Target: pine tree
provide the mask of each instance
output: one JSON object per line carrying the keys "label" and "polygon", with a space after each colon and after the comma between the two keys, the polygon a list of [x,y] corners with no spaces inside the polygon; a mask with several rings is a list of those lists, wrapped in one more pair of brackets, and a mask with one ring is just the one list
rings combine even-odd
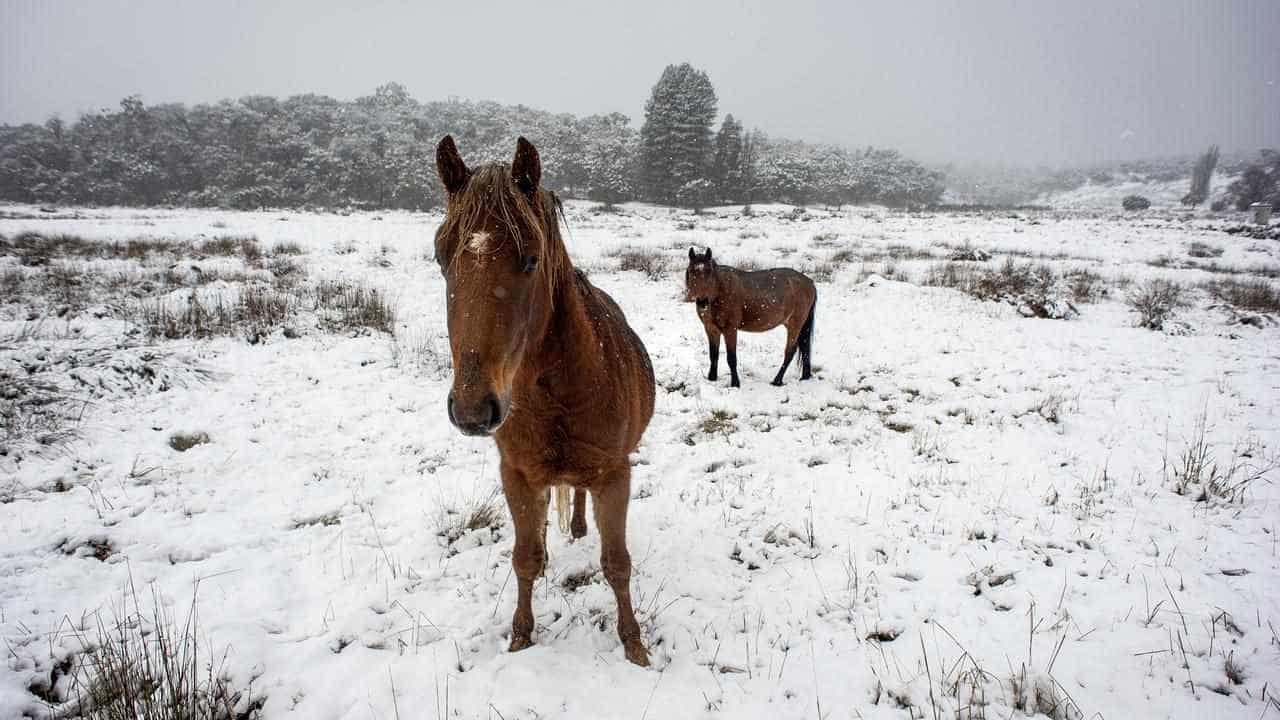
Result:
{"label": "pine tree", "polygon": [[635,150],[635,131],[630,127],[628,118],[619,112],[603,116],[594,116],[586,120],[587,129],[584,134],[585,156],[584,165],[588,176],[587,187],[587,196],[609,206],[633,197],[632,176],[632,166]]}
{"label": "pine tree", "polygon": [[1192,206],[1197,206],[1201,204],[1209,197],[1211,177],[1219,159],[1219,150],[1217,145],[1212,145],[1198,160],[1193,169],[1192,182],[1190,190],[1181,200],[1183,205]]}
{"label": "pine tree", "polygon": [[706,181],[711,171],[712,151],[712,124],[717,112],[717,101],[714,90],[706,74],[687,63],[668,66],[655,86],[645,108],[646,118],[641,130],[639,154],[639,191],[646,199],[672,204],[691,195],[690,190],[706,184],[693,184],[700,180]]}
{"label": "pine tree", "polygon": [[734,119],[732,115],[727,114],[716,137],[712,177],[718,201],[725,202],[739,202],[743,196],[742,156],[744,147],[742,133],[742,125]]}

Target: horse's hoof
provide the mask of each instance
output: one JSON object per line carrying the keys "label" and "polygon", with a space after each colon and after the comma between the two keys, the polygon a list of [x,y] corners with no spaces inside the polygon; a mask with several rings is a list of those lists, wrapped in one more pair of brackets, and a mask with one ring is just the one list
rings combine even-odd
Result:
{"label": "horse's hoof", "polygon": [[586,536],[588,531],[585,521],[580,524],[575,522],[570,524],[571,538],[575,540],[580,539]]}
{"label": "horse's hoof", "polygon": [[780,380],[775,379],[770,384],[776,387],[782,387],[784,383]]}
{"label": "horse's hoof", "polygon": [[707,376],[707,380],[713,382],[717,381],[718,377],[714,374],[710,374]]}
{"label": "horse's hoof", "polygon": [[812,378],[812,374],[805,374],[801,376],[800,380],[803,381],[808,380]]}
{"label": "horse's hoof", "polygon": [[509,647],[509,652],[517,652],[531,647],[533,644],[530,638],[526,637],[513,637]]}
{"label": "horse's hoof", "polygon": [[625,654],[629,662],[641,667],[648,667],[650,664],[647,651],[641,641],[637,640],[625,643]]}
{"label": "horse's hoof", "polygon": [[740,386],[740,382],[736,380],[732,380],[730,384],[730,387],[735,388],[739,388]]}

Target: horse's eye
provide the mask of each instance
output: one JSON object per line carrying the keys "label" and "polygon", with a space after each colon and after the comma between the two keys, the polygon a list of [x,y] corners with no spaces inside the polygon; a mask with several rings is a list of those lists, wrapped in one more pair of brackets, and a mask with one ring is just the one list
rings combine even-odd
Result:
{"label": "horse's eye", "polygon": [[523,257],[522,273],[531,273],[536,268],[538,261],[538,257],[533,255]]}

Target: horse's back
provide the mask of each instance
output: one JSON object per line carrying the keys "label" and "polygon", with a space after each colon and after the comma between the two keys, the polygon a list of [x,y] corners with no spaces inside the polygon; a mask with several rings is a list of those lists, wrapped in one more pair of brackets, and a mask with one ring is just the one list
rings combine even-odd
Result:
{"label": "horse's back", "polygon": [[810,305],[816,297],[816,285],[813,280],[804,274],[792,268],[781,267],[762,270],[750,271],[735,270],[744,288],[750,292],[762,292],[772,294],[794,295],[797,300],[807,300]]}

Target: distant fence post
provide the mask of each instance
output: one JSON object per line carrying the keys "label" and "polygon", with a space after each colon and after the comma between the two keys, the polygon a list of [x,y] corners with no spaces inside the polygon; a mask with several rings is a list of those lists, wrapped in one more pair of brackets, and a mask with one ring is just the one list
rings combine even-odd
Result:
{"label": "distant fence post", "polygon": [[1266,225],[1270,223],[1272,212],[1272,205],[1268,203],[1259,202],[1251,204],[1250,208],[1253,212],[1254,222],[1259,225]]}

